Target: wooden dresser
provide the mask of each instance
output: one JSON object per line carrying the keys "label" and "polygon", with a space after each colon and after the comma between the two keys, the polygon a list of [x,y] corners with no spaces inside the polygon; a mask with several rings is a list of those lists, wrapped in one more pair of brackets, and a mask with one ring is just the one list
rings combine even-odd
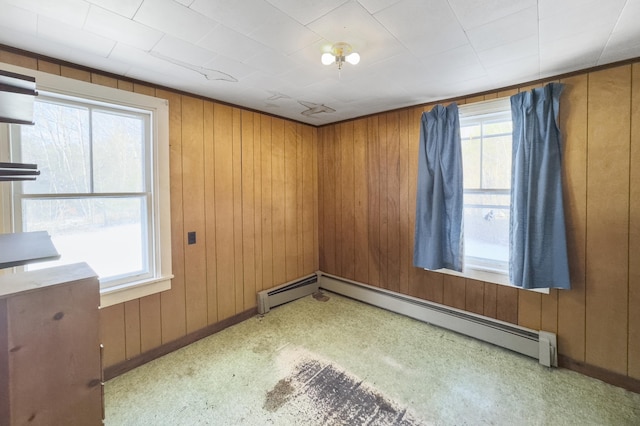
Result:
{"label": "wooden dresser", "polygon": [[94,271],[86,263],[81,263],[20,273],[0,275],[0,425],[101,425],[103,417],[101,360],[99,334],[99,283]]}

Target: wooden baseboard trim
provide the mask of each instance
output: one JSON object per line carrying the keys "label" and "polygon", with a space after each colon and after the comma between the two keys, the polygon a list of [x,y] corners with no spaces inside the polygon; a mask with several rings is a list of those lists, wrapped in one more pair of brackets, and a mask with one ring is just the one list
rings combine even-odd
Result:
{"label": "wooden baseboard trim", "polygon": [[636,393],[640,393],[640,380],[636,379],[595,366],[587,364],[583,362],[577,361],[563,355],[558,355],[558,363],[560,367],[575,371],[584,375],[598,379],[602,381],[628,390]]}
{"label": "wooden baseboard trim", "polygon": [[244,321],[258,314],[257,307],[255,307],[214,324],[208,326],[165,344],[132,358],[108,367],[104,368],[104,380],[107,381],[144,364],[204,338],[221,331],[231,326]]}

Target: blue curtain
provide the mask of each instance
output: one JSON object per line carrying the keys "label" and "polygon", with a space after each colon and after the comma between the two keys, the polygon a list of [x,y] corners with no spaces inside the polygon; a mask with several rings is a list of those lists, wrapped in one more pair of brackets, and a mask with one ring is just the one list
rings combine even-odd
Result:
{"label": "blue curtain", "polygon": [[512,174],[510,232],[510,279],[512,284],[524,288],[554,288],[569,289],[570,285],[562,191],[561,172],[562,151],[561,138],[558,122],[559,103],[563,84],[551,83],[542,88],[535,89],[512,96],[511,102],[513,129]]}
{"label": "blue curtain", "polygon": [[462,272],[463,260],[462,223],[463,195],[462,162],[459,117],[457,104],[453,103],[448,106],[436,105],[431,111],[422,113],[420,134],[415,232],[413,266],[429,269],[446,268]]}

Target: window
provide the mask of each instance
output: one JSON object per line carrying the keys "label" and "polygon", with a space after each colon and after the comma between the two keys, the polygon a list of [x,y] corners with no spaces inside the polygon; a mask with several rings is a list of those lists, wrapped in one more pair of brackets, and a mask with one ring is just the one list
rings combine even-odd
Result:
{"label": "window", "polygon": [[[36,79],[39,95],[34,103],[34,126],[11,125],[10,134],[11,161],[37,164],[41,174],[35,181],[15,182],[12,186],[12,232],[48,231],[61,256],[59,261],[30,265],[31,269],[86,261],[100,277],[102,300],[101,305],[105,306],[170,288],[171,268],[168,193],[168,169],[167,112],[166,103],[154,98],[73,81],[74,95],[65,93],[65,79],[56,80],[55,76],[37,75]],[[53,78],[54,88],[46,87]]]}
{"label": "window", "polygon": [[484,274],[494,278],[490,281],[503,281],[508,284],[511,158],[512,125],[509,98],[460,106],[460,119],[463,167],[464,205],[463,209],[465,264],[465,271],[473,275]]}

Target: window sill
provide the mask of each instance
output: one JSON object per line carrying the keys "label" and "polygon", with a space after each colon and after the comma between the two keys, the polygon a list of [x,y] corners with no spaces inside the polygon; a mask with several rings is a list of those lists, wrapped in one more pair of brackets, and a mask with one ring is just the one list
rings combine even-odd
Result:
{"label": "window sill", "polygon": [[100,293],[100,307],[103,308],[143,297],[171,289],[171,281],[173,275],[163,276],[163,277],[145,280],[102,289]]}
{"label": "window sill", "polygon": [[549,289],[524,289],[514,286],[510,283],[508,274],[487,271],[469,268],[464,268],[462,273],[460,272],[444,268],[433,271],[442,273],[485,282],[495,284],[507,286],[514,288],[545,294],[549,294]]}

